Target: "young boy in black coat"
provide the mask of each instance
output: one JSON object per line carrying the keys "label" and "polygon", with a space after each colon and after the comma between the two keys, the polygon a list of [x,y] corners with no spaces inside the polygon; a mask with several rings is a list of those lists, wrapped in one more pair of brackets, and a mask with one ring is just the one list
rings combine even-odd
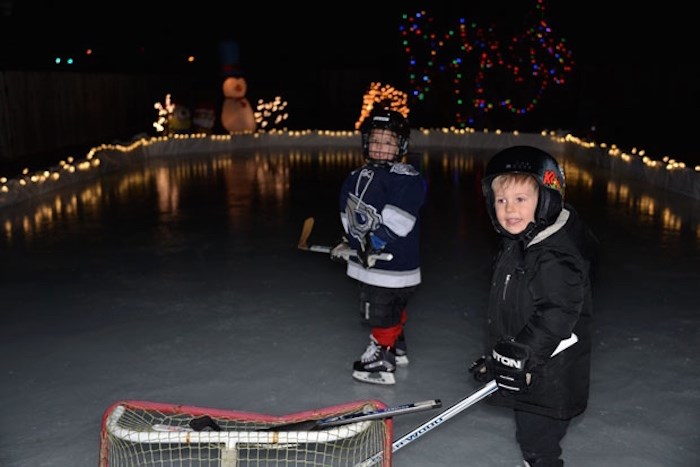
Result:
{"label": "young boy in black coat", "polygon": [[[593,236],[570,205],[564,203],[565,181],[563,170],[556,160],[546,152],[530,146],[514,146],[499,152],[488,162],[482,184],[487,210],[502,241],[494,266],[488,310],[488,329],[485,356],[474,362],[470,370],[478,381],[496,380],[499,390],[487,399],[490,404],[512,408],[515,414],[516,438],[527,466],[538,467],[563,466],[561,443],[571,420],[586,409],[589,390],[592,300],[589,274]],[[552,357],[554,350],[564,339],[578,339],[575,344]]]}

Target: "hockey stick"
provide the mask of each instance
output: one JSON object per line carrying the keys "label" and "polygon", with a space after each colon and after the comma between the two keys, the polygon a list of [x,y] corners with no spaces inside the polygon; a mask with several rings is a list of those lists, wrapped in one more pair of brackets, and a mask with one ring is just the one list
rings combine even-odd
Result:
{"label": "hockey stick", "polygon": [[427,400],[418,402],[366,412],[336,416],[318,420],[306,420],[279,425],[261,429],[257,431],[309,431],[322,429],[335,426],[369,420],[387,418],[399,415],[432,409],[439,408],[443,405],[440,400]]}
{"label": "hockey stick", "polygon": [[[353,257],[357,257],[357,252],[349,247],[336,247],[321,245],[309,245],[308,241],[314,226],[314,217],[309,217],[305,219],[300,236],[298,244],[298,249],[315,252],[330,254],[332,253],[333,257],[342,259],[346,261]],[[382,253],[378,255],[370,255],[370,258],[374,258],[375,261],[380,260],[389,261],[393,259],[393,255],[389,253]]]}
{"label": "hockey stick", "polygon": [[[259,429],[255,431],[271,431],[275,432],[288,431],[309,431],[318,430],[335,426],[376,419],[389,418],[394,416],[443,407],[441,401],[437,399],[423,401],[360,413],[356,413],[315,420],[303,420]],[[196,432],[208,430],[215,431],[222,431],[221,427],[207,414],[190,420],[188,426],[157,424],[152,426],[153,431],[166,432]]]}
{"label": "hockey stick", "polygon": [[[436,416],[392,443],[392,453],[398,450],[417,439],[438,426],[497,391],[498,387],[495,380],[492,380],[479,389]],[[552,357],[578,342],[578,337],[573,332],[570,337],[561,341],[550,357]],[[381,459],[383,454],[379,452],[357,465],[356,467],[367,467],[373,465]]]}

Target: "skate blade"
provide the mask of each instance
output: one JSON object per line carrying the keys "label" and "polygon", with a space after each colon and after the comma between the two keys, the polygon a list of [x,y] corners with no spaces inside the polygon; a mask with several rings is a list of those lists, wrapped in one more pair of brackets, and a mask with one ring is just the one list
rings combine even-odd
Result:
{"label": "skate blade", "polygon": [[396,356],[395,358],[395,362],[397,366],[406,366],[409,364],[409,360],[407,356]]}
{"label": "skate blade", "polygon": [[387,385],[391,385],[395,384],[395,378],[393,373],[387,372],[373,372],[353,371],[352,377],[359,381],[375,384]]}

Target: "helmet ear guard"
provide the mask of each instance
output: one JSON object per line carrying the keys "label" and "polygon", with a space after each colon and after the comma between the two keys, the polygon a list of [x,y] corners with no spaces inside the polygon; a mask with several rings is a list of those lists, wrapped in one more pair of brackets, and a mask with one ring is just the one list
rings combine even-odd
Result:
{"label": "helmet ear guard", "polygon": [[555,158],[543,150],[530,146],[521,145],[507,148],[494,155],[488,162],[482,181],[482,191],[486,199],[487,209],[497,231],[502,234],[504,233],[495,218],[494,197],[491,183],[495,177],[509,173],[521,173],[531,175],[536,181],[539,186],[538,204],[535,214],[535,225],[529,231],[539,230],[541,227],[551,225],[557,218],[563,208],[565,189],[565,176],[563,170]]}
{"label": "helmet ear guard", "polygon": [[410,136],[410,126],[408,120],[399,112],[388,109],[373,109],[369,116],[363,122],[360,128],[362,139],[363,156],[366,160],[370,160],[369,153],[369,138],[373,129],[382,129],[390,131],[397,135],[398,143],[398,153],[395,160],[403,156],[407,153]]}

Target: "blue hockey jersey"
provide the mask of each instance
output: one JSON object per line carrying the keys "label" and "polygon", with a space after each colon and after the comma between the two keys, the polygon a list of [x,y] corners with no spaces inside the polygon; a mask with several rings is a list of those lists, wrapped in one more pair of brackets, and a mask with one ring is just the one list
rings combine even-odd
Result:
{"label": "blue hockey jersey", "polygon": [[369,163],[353,171],[345,180],[340,195],[340,218],[351,247],[359,251],[364,238],[371,232],[386,243],[383,252],[393,254],[393,259],[389,261],[377,261],[373,267],[366,269],[355,257],[347,262],[347,275],[362,282],[380,287],[398,288],[418,285],[421,281],[419,240],[420,240],[419,212],[425,200],[426,186],[423,177],[412,165],[404,163],[373,164]]}

